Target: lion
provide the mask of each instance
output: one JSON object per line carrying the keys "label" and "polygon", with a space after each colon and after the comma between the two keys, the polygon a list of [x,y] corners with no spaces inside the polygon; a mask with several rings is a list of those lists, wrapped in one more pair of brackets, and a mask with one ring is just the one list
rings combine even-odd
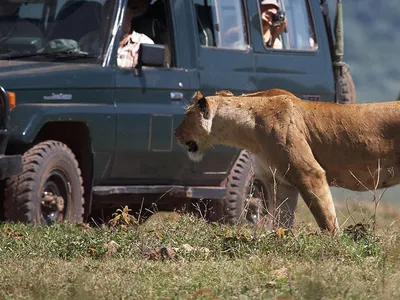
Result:
{"label": "lion", "polygon": [[[284,194],[289,194],[293,198],[299,193],[307,205],[321,230],[336,233],[339,227],[333,200],[329,186],[336,186],[355,191],[364,191],[390,187],[400,183],[400,103],[396,101],[391,102],[348,104],[344,105],[332,103],[305,101],[286,91],[279,88],[235,97],[230,91],[220,91],[214,95],[205,97],[199,91],[193,95],[193,102],[186,110],[184,119],[174,131],[178,143],[185,147],[189,158],[196,162],[200,162],[205,152],[211,146],[215,144],[227,145],[249,150],[254,156],[256,172],[264,182],[272,184],[274,179],[284,185]],[[292,207],[296,206],[298,200],[290,199]]]}

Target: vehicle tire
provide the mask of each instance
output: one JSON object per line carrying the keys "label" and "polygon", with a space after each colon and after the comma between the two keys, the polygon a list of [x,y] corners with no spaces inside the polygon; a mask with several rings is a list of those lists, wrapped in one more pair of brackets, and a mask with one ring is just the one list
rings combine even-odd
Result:
{"label": "vehicle tire", "polygon": [[5,187],[4,214],[6,221],[22,222],[51,225],[52,223],[61,221],[80,222],[83,220],[84,204],[82,179],[81,172],[76,159],[72,151],[64,144],[57,141],[49,140],[36,145],[23,154],[23,172],[6,181]]}
{"label": "vehicle tire", "polygon": [[254,167],[254,158],[252,154],[246,150],[243,149],[223,184],[228,188],[224,199],[212,201],[212,206],[210,218],[211,221],[219,221],[224,223],[233,224],[243,221],[256,225],[263,220],[269,219],[267,211],[268,206],[267,203],[268,199],[272,199],[272,190],[269,186],[264,184],[255,174]]}

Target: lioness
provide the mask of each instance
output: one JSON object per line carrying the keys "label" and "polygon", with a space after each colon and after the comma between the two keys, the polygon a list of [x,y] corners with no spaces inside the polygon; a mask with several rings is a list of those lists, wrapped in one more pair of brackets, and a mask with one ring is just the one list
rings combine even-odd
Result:
{"label": "lioness", "polygon": [[341,105],[333,103],[321,103],[301,100],[285,90],[273,89],[268,91],[238,96],[234,96],[230,91],[222,91],[206,98],[198,91],[193,97],[193,104],[188,107],[185,113],[185,118],[177,128],[175,134],[178,142],[186,147],[189,158],[194,161],[200,162],[204,153],[212,144],[223,144],[249,150],[256,158],[256,170],[264,182],[272,183],[273,178],[271,170],[276,170],[277,181],[282,181],[287,187],[289,192],[297,190],[308,206],[321,229],[336,232],[338,224],[334,205],[329,187],[333,185],[357,191],[394,186],[400,182],[400,103],[396,101],[392,102]]}

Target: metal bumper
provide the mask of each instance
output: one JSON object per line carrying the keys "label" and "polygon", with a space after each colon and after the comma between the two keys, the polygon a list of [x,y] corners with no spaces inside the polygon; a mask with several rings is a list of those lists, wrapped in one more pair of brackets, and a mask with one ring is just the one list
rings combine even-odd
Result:
{"label": "metal bumper", "polygon": [[0,180],[3,180],[19,173],[22,172],[22,155],[5,155],[6,147],[7,147],[9,134],[7,129],[8,127],[8,123],[10,108],[8,96],[4,88],[0,86]]}

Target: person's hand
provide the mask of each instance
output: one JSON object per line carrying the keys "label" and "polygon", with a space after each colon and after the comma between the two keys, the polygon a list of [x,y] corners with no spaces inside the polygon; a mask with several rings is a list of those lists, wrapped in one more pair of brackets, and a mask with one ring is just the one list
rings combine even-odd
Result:
{"label": "person's hand", "polygon": [[130,38],[131,38],[131,34],[128,34],[124,36],[121,40],[119,44],[119,47],[122,47],[128,43]]}
{"label": "person's hand", "polygon": [[287,21],[285,17],[284,22],[283,22],[279,24],[273,24],[271,29],[271,36],[273,42],[283,31],[284,31],[287,24]]}
{"label": "person's hand", "polygon": [[267,43],[267,47],[272,48],[274,45],[275,41],[280,34],[285,30],[287,23],[285,18],[284,22],[283,22],[279,24],[273,24],[271,28],[270,29],[271,35],[269,40]]}

